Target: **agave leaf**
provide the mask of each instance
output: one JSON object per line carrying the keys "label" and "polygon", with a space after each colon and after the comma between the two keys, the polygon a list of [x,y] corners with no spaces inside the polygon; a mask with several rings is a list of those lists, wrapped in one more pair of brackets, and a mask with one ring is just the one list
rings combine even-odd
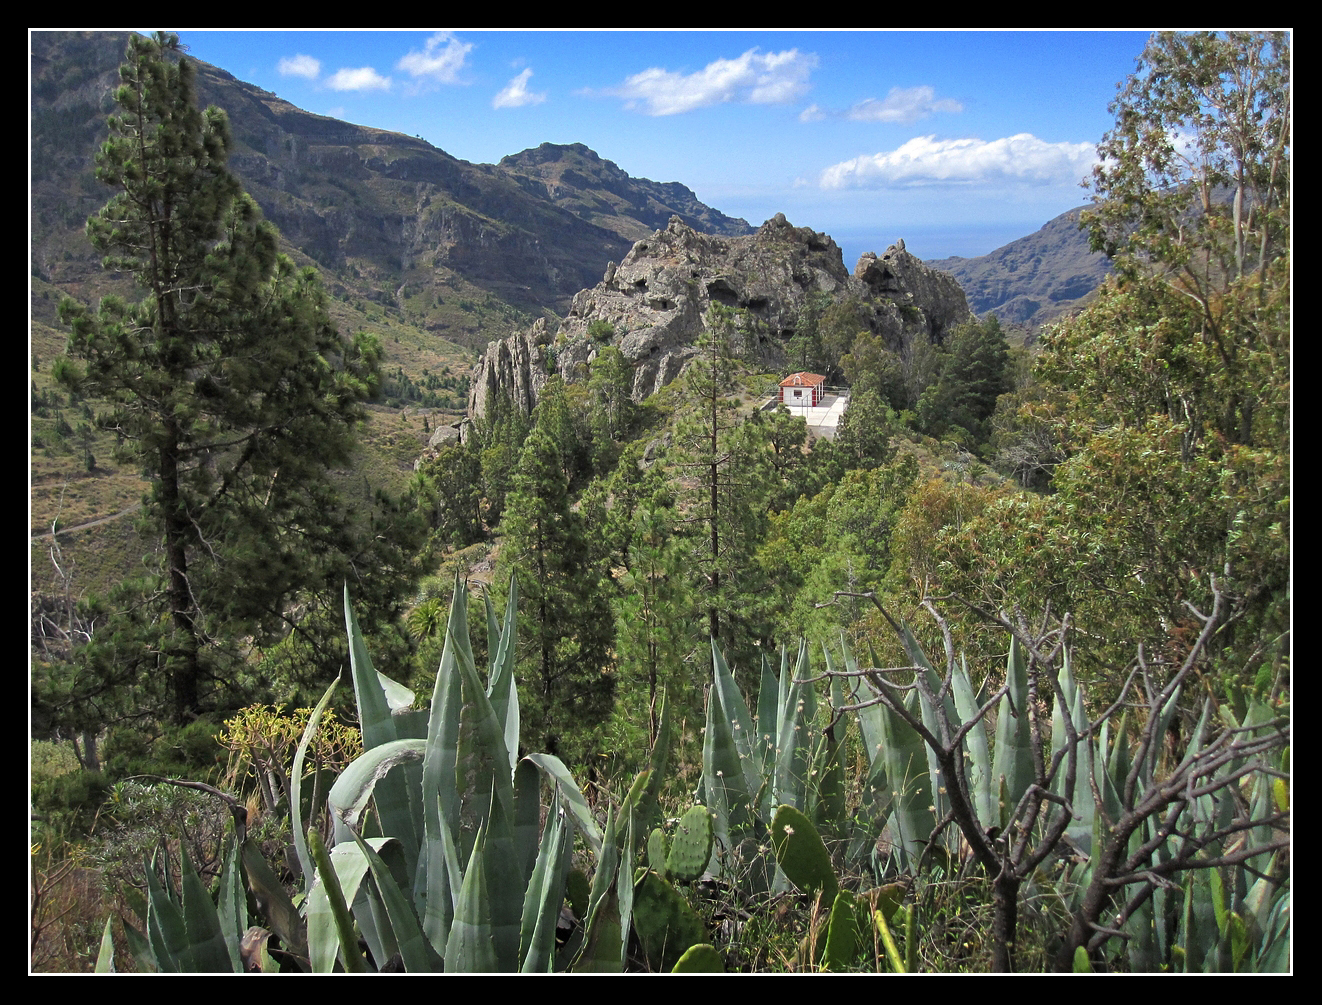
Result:
{"label": "agave leaf", "polygon": [[[821,755],[814,765],[814,812],[810,814],[818,824],[833,834],[843,835],[846,823],[845,805],[846,799],[846,784],[843,759],[843,742],[847,728],[847,720],[843,717],[824,730],[819,745]],[[846,704],[841,678],[834,675],[835,669],[829,649],[824,644],[823,649],[827,670],[830,675],[830,705],[828,720],[835,717],[836,710]]]}
{"label": "agave leaf", "polygon": [[[1095,806],[1091,780],[1094,776],[1094,740],[1088,737],[1078,743],[1074,791],[1069,795],[1073,809],[1073,816],[1067,829],[1067,835],[1084,852],[1091,854],[1094,828]],[[1071,721],[1076,734],[1080,734],[1089,726],[1082,688],[1077,685],[1072,672],[1070,651],[1066,649],[1060,673],[1062,690],[1070,704]],[[1062,790],[1068,757],[1068,753],[1059,768]]]}
{"label": "agave leaf", "polygon": [[[930,776],[926,763],[926,746],[917,732],[884,704],[878,706],[884,734],[883,743],[887,777],[892,795],[891,830],[902,853],[902,863],[905,868],[914,867],[936,823]],[[918,695],[911,691],[906,701],[906,708],[912,715],[920,712]]]}
{"label": "agave leaf", "polygon": [[352,836],[367,862],[383,905],[407,972],[437,972],[441,961],[423,934],[409,899],[401,889],[378,853],[355,831]]}
{"label": "agave leaf", "polygon": [[298,910],[292,902],[283,885],[275,876],[256,842],[245,840],[240,850],[248,887],[258,903],[262,904],[268,922],[291,955],[300,961],[308,956],[305,928]]}
{"label": "agave leaf", "polygon": [[384,689],[383,678],[375,670],[352,608],[346,583],[344,590],[344,602],[346,625],[350,646],[350,660],[363,744],[366,749],[397,739],[391,715],[391,707]]}
{"label": "agave leaf", "polygon": [[[734,849],[752,823],[751,800],[733,724],[738,721],[737,715],[724,707],[722,689],[714,686],[708,694],[706,726],[703,736],[703,782],[706,805],[714,812],[717,837],[727,850]],[[713,643],[713,654],[719,652]]]}
{"label": "agave leaf", "polygon": [[[941,691],[941,681],[907,625],[901,621],[902,637],[906,652],[913,664],[920,667],[926,689],[915,688],[918,699],[917,705],[924,727],[934,736],[942,738],[944,732],[935,703]],[[923,742],[924,757],[927,767],[931,803],[934,820],[943,818],[950,810],[950,800],[946,790],[947,780],[943,777],[935,751]],[[947,694],[942,702],[947,722],[959,722],[959,717],[951,695]],[[945,832],[944,843],[947,849],[953,851],[957,839],[952,827]]]}
{"label": "agave leaf", "polygon": [[[381,745],[403,739],[392,713],[392,703],[402,700],[405,689],[380,675],[373,666],[351,605],[347,584],[344,589],[345,616],[350,646],[350,661],[363,745],[365,753]],[[397,772],[376,786],[375,803],[383,834],[398,837],[410,874],[416,870],[421,841],[414,814],[417,799],[404,772]],[[336,830],[336,843],[346,837]],[[410,703],[413,694],[408,692]]]}
{"label": "agave leaf", "polygon": [[565,885],[572,857],[573,825],[566,817],[557,792],[549,814],[531,879],[527,887],[521,920],[520,947],[521,971],[526,972],[550,972],[554,962],[557,924],[565,897]]}
{"label": "agave leaf", "polygon": [[[940,694],[942,679],[930,662],[907,624],[901,621],[900,625],[903,644],[907,654],[915,666],[922,667],[925,680],[934,698]],[[948,720],[953,723],[959,721],[957,711],[949,692],[943,699],[943,706]]]}
{"label": "agave leaf", "polygon": [[[312,863],[305,835],[301,798],[303,771],[307,750],[319,726],[321,718],[338,684],[338,679],[333,681],[311,714],[296,750],[292,768],[290,805],[291,813],[291,826],[293,831],[296,852],[301,871],[307,885],[311,885]],[[311,809],[315,816],[317,809],[314,805]]]}
{"label": "agave leaf", "polygon": [[505,724],[497,715],[476,670],[469,648],[463,645],[456,647],[458,658],[455,664],[460,675],[462,704],[460,711],[455,782],[459,793],[458,819],[448,823],[458,828],[461,857],[467,844],[486,823],[489,818],[493,795],[500,800],[502,813],[507,821],[513,821],[514,799],[509,754],[505,744]]}
{"label": "agave leaf", "polygon": [[[877,837],[884,825],[891,798],[886,771],[886,756],[884,752],[884,727],[880,705],[872,704],[857,711],[864,746],[869,763],[859,808],[859,820],[848,850],[850,862],[860,862],[870,856]],[[857,661],[842,632],[841,641],[846,670],[855,674],[858,670]],[[863,696],[876,697],[871,687],[860,684],[861,678],[850,678],[855,682],[851,700],[857,704]]]}
{"label": "agave leaf", "polygon": [[[340,931],[329,900],[328,886],[319,879],[307,894],[307,923],[309,956],[313,972],[323,973],[332,972],[337,953],[342,949]],[[349,911],[359,910],[367,917],[367,900],[361,891],[362,881],[370,867],[355,842],[344,842],[329,851],[329,864],[346,905],[352,905]],[[364,840],[379,853],[389,844],[397,843],[396,839],[387,837],[372,837]],[[363,932],[364,938],[368,938],[368,931],[372,930],[372,940],[377,937],[369,921]],[[379,942],[373,949],[375,958],[383,954]],[[359,952],[356,937],[353,941],[354,949]]]}
{"label": "agave leaf", "polygon": [[392,717],[404,710],[411,709],[416,697],[415,692],[378,671],[376,677],[386,701]]}
{"label": "agave leaf", "polygon": [[243,936],[250,926],[247,905],[247,894],[244,886],[240,862],[239,843],[235,834],[234,840],[229,841],[223,870],[220,878],[218,912],[224,939],[234,971],[241,973],[244,969],[241,948]]}
{"label": "agave leaf", "polygon": [[620,911],[616,886],[612,884],[595,912],[591,915],[581,951],[571,967],[574,973],[618,973],[624,968],[619,955],[621,936]]}
{"label": "agave leaf", "polygon": [[618,820],[627,815],[633,802],[646,784],[647,772],[642,772],[637,777],[617,816],[612,807],[609,813],[591,889],[584,946],[573,967],[574,971],[617,972],[622,968],[621,943],[621,923],[617,887],[618,874],[622,871],[631,872],[630,863],[621,861],[618,839]]}
{"label": "agave leaf", "polygon": [[780,713],[775,754],[774,792],[773,799],[777,805],[786,804],[797,807],[806,806],[806,786],[811,753],[809,731],[810,715],[808,706],[812,698],[812,685],[804,682],[810,674],[806,642],[801,641],[793,675],[788,682],[782,677],[781,690],[785,697]]}
{"label": "agave leaf", "polygon": [[[332,787],[328,799],[335,821],[337,843],[348,838],[350,830],[356,827],[359,817],[392,769],[403,762],[423,759],[426,746],[425,741],[413,739],[391,741],[368,749],[347,766]],[[407,855],[407,842],[399,834],[387,834],[399,840]]]}
{"label": "agave leaf", "polygon": [[95,966],[95,973],[115,973],[114,958],[114,949],[112,927],[112,916],[107,916]]}
{"label": "agave leaf", "polygon": [[497,958],[493,938],[490,909],[484,864],[486,832],[484,827],[477,835],[470,860],[464,874],[463,884],[455,908],[455,914],[445,952],[445,970],[450,973],[493,972],[497,970]]}
{"label": "agave leaf", "polygon": [[[148,973],[155,973],[161,970],[147,936],[140,932],[132,925],[121,919],[121,926],[133,957],[140,971]],[[147,909],[144,903],[144,915]]]}
{"label": "agave leaf", "polygon": [[[757,731],[758,747],[758,770],[761,777],[766,778],[772,773],[774,766],[774,754],[778,730],[779,685],[776,676],[772,671],[767,655],[763,652],[761,683],[758,698],[758,716]],[[763,808],[763,818],[771,817],[770,805],[771,795],[768,788],[767,798],[768,805]]]}
{"label": "agave leaf", "polygon": [[446,946],[455,904],[463,878],[458,863],[460,800],[456,774],[462,702],[462,676],[457,666],[462,660],[473,661],[467,621],[467,592],[464,582],[456,578],[441,660],[438,669],[432,697],[422,783],[422,805],[424,817],[424,842],[415,879],[414,901],[419,901],[425,931],[434,946]]}
{"label": "agave leaf", "polygon": [[[155,871],[155,863],[144,861],[148,885],[147,902],[147,933],[153,955],[158,969],[164,972],[184,972],[192,970],[192,961],[188,954],[188,936],[184,918],[170,890],[162,885]],[[169,880],[167,863],[167,885]]]}
{"label": "agave leaf", "polygon": [[1290,938],[1292,901],[1288,884],[1279,888],[1262,925],[1263,934],[1259,949],[1256,970],[1261,973],[1277,972],[1286,974],[1290,968]]}
{"label": "agave leaf", "polygon": [[488,596],[484,593],[488,627],[490,660],[487,693],[497,718],[504,725],[504,738],[510,761],[510,772],[514,770],[519,741],[520,721],[517,687],[514,670],[517,641],[517,616],[518,588],[516,576],[511,575],[503,629],[498,625]]}
{"label": "agave leaf", "polygon": [[[1033,776],[1031,731],[1027,708],[1028,691],[1027,666],[1018,640],[1012,636],[1007,661],[1007,682],[1010,688],[999,704],[993,755],[992,787],[998,791],[1004,778],[1006,813],[1012,813],[1031,783]],[[1002,828],[1009,826],[1009,820],[1003,819],[998,822]]]}
{"label": "agave leaf", "polygon": [[493,942],[498,971],[515,973],[519,968],[519,950],[521,922],[526,889],[526,879],[516,853],[512,819],[507,814],[500,799],[493,795],[484,854],[484,866]]}
{"label": "agave leaf", "polygon": [[539,830],[541,823],[540,791],[542,777],[535,764],[521,759],[516,766],[514,775],[515,809],[513,836],[515,844],[514,859],[518,866],[520,891],[527,888],[538,853]]}
{"label": "agave leaf", "polygon": [[720,707],[728,724],[731,739],[737,752],[739,767],[744,779],[745,789],[750,793],[756,791],[760,783],[760,769],[755,754],[757,739],[749,709],[714,638],[712,644],[713,670],[713,691],[720,694]]}
{"label": "agave leaf", "polygon": [[627,958],[633,911],[634,891],[633,864],[637,859],[637,849],[641,841],[641,836],[638,832],[637,803],[627,817],[626,839],[621,856],[621,865],[616,871],[615,895],[618,905],[620,924],[620,959],[622,968]]}
{"label": "agave leaf", "polygon": [[[978,819],[984,830],[993,826],[997,823],[991,791],[992,764],[988,742],[987,727],[985,717],[970,729],[965,740],[967,756],[967,777]],[[953,696],[961,727],[973,720],[980,706],[975,698],[968,672],[966,661],[961,656],[961,662],[954,675],[952,683]]]}
{"label": "agave leaf", "polygon": [[573,817],[577,827],[591,850],[598,855],[602,853],[603,836],[587,803],[573,777],[560,759],[551,754],[535,753],[527,755],[525,759],[536,765],[555,784],[567,810]]}
{"label": "agave leaf", "polygon": [[[366,969],[340,880],[316,828],[310,828],[307,838],[309,852],[315,867],[316,886],[308,894],[308,933],[310,960],[314,973],[332,973],[337,950],[347,972],[362,973]],[[358,857],[366,870],[366,861],[359,852]],[[325,924],[328,915],[332,924]]]}

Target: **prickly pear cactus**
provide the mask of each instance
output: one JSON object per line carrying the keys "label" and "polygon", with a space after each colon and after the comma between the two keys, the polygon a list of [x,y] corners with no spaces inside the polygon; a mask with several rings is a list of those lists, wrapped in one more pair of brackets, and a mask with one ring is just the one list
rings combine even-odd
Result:
{"label": "prickly pear cactus", "polygon": [[777,810],[772,824],[771,843],[774,855],[783,872],[800,890],[811,895],[820,893],[823,904],[832,904],[839,890],[838,883],[832,868],[829,855],[814,825],[805,815],[790,805],[781,805]]}
{"label": "prickly pear cactus", "polygon": [[648,867],[664,875],[667,871],[668,843],[662,829],[658,827],[653,830],[649,836],[646,848]]}
{"label": "prickly pear cactus", "polygon": [[709,936],[705,927],[684,898],[664,878],[649,869],[639,880],[634,889],[633,923],[650,968],[655,971],[669,971],[690,947],[709,942]]}
{"label": "prickly pear cactus", "polygon": [[723,960],[715,948],[709,944],[699,944],[691,947],[684,953],[672,969],[671,973],[725,973]]}
{"label": "prickly pear cactus", "polygon": [[[713,827],[711,815],[705,806],[695,805],[684,814],[670,840],[669,849],[665,862],[668,875],[684,881],[694,881],[701,877],[706,870],[713,848]],[[651,856],[651,848],[649,843],[649,860]]]}

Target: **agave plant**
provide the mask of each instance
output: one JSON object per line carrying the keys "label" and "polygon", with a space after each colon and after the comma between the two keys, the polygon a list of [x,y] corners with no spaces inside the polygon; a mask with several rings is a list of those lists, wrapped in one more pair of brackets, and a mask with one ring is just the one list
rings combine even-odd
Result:
{"label": "agave plant", "polygon": [[[881,611],[901,638],[912,667],[862,670],[845,648],[846,680],[864,682],[854,701],[872,765],[865,797],[886,814],[902,869],[912,869],[937,848],[957,852],[955,830],[994,883],[994,966],[1012,968],[1018,895],[1037,881],[1041,864],[1069,849],[1059,889],[1073,914],[1055,963],[1062,970],[1091,968],[1091,963],[1123,959],[1132,970],[1284,969],[1288,965],[1289,881],[1278,858],[1288,841],[1288,722],[1259,700],[1247,702],[1242,712],[1207,701],[1180,760],[1163,764],[1161,743],[1202,651],[1225,615],[1224,598],[1214,582],[1215,606],[1184,663],[1164,681],[1139,657],[1118,701],[1093,718],[1071,668],[1069,620],[1035,637],[1022,625],[1003,623],[1011,631],[1005,683],[991,695],[976,696],[963,659],[957,659],[944,620],[930,607],[946,639],[945,673],[936,672],[907,626]],[[1141,728],[1115,718],[1136,681],[1142,689]],[[999,709],[993,735],[986,718]]]}
{"label": "agave plant", "polygon": [[[149,869],[150,888],[142,912],[146,935],[126,925],[129,941],[146,967],[163,970],[231,970],[262,960],[260,932],[248,925],[244,880],[266,912],[292,966],[317,972],[401,969],[411,971],[620,970],[628,947],[634,886],[632,866],[653,816],[668,754],[669,719],[663,708],[661,733],[648,770],[640,773],[618,812],[612,812],[603,831],[566,766],[551,754],[518,755],[519,709],[514,673],[517,587],[513,581],[503,623],[486,601],[490,659],[485,682],[476,670],[469,637],[467,589],[459,582],[452,599],[442,657],[429,707],[415,710],[413,692],[374,670],[345,589],[346,624],[364,752],[343,770],[328,794],[333,830],[327,839],[302,821],[302,763],[336,685],[327,690],[308,722],[291,771],[291,812],[298,861],[309,884],[301,916],[251,843],[238,834],[221,878],[220,907],[205,893],[185,857],[180,894]],[[579,835],[597,860],[586,917],[575,942],[557,954],[556,936],[575,840]],[[553,794],[543,826],[542,784]],[[107,948],[100,963],[109,969],[113,950]],[[246,934],[256,949],[240,952]]]}
{"label": "agave plant", "polygon": [[[805,811],[826,829],[839,834],[846,829],[843,767],[840,753],[844,722],[834,719],[825,728],[817,722],[817,703],[806,644],[801,644],[792,672],[788,652],[782,648],[780,674],[775,676],[764,656],[755,720],[714,639],[712,645],[713,683],[709,697],[703,751],[703,791],[714,820],[716,838],[726,855],[753,867],[752,881],[756,887],[766,884],[767,863],[756,849],[764,845],[775,807],[784,803]],[[840,681],[832,681],[831,690],[833,709],[845,703]],[[783,876],[776,883],[784,889]]]}
{"label": "agave plant", "polygon": [[[342,773],[328,797],[335,828],[328,852],[314,855],[314,842],[299,841],[299,856],[317,879],[308,896],[308,945],[312,970],[355,965],[355,926],[377,967],[395,959],[409,971],[549,971],[556,965],[555,929],[564,898],[575,834],[581,836],[598,861],[583,939],[575,959],[559,961],[586,969],[620,969],[628,941],[633,857],[663,773],[665,752],[654,753],[653,770],[643,772],[603,832],[565,765],[549,753],[518,757],[519,709],[514,674],[517,586],[512,580],[503,626],[486,601],[490,659],[485,683],[476,669],[469,640],[467,588],[457,582],[430,708],[416,711],[411,692],[378,673],[372,666],[346,595],[352,674],[363,733],[364,753]],[[540,833],[542,783],[554,792],[550,809]]]}

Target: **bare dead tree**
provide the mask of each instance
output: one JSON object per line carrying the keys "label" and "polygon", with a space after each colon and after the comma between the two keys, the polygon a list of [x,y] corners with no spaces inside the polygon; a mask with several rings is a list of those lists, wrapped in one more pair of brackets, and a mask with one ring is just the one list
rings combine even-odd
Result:
{"label": "bare dead tree", "polygon": [[[1020,613],[990,617],[1021,645],[1027,661],[1027,696],[1013,716],[1028,716],[1032,777],[1003,829],[979,820],[968,776],[967,737],[1010,692],[1009,680],[962,722],[950,702],[957,658],[948,624],[929,601],[923,602],[942,632],[946,659],[944,675],[937,675],[907,629],[884,609],[874,593],[836,593],[871,601],[905,643],[912,666],[855,671],[868,681],[876,697],[847,707],[853,710],[880,703],[920,736],[938,763],[950,806],[927,840],[930,849],[948,826],[955,825],[993,885],[993,969],[1001,973],[1014,970],[1019,895],[1024,882],[1061,848],[1071,822],[1082,815],[1079,792],[1092,792],[1092,812],[1102,824],[1082,893],[1054,962],[1058,969],[1071,970],[1079,946],[1092,954],[1112,937],[1129,938],[1122,926],[1160,888],[1185,871],[1243,865],[1288,846],[1289,812],[1250,806],[1240,789],[1250,775],[1285,775],[1270,763],[1289,743],[1289,722],[1278,720],[1225,726],[1213,735],[1214,710],[1209,700],[1183,759],[1158,778],[1156,772],[1166,722],[1227,608],[1225,597],[1213,579],[1214,609],[1207,615],[1192,609],[1204,627],[1179,669],[1163,684],[1140,652],[1115,702],[1079,728],[1060,678],[1069,649],[1071,628],[1068,614],[1052,627],[1049,611],[1035,628]],[[1093,745],[1103,727],[1123,709],[1137,682],[1143,690],[1137,709],[1144,720],[1127,775],[1115,785],[1093,769]],[[924,711],[918,715],[904,703],[903,693],[918,690]],[[1065,736],[1051,737],[1052,711]]]}

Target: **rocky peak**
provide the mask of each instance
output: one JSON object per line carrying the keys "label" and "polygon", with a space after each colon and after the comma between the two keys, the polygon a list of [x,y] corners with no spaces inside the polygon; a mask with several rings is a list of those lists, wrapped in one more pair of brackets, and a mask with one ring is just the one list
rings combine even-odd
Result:
{"label": "rocky peak", "polygon": [[972,316],[963,290],[952,276],[929,267],[905,249],[904,241],[900,239],[879,257],[873,252],[862,254],[852,275],[867,286],[874,299],[922,310],[929,322],[929,335],[935,342],[943,341],[947,330],[954,325],[969,320]]}
{"label": "rocky peak", "polygon": [[[619,264],[610,263],[600,283],[573,296],[569,311],[551,339],[549,326],[541,320],[529,332],[491,343],[477,367],[468,411],[474,419],[483,414],[491,394],[508,393],[519,406],[530,410],[551,371],[572,382],[595,357],[602,344],[612,344],[634,365],[634,398],[640,400],[675,379],[694,353],[709,308],[714,302],[738,311],[734,350],[772,370],[784,366],[787,346],[817,295],[854,299],[866,307],[870,326],[896,348],[917,337],[940,341],[951,326],[973,318],[962,291],[950,276],[929,269],[897,243],[880,256],[870,253],[862,257],[852,276],[844,266],[839,246],[828,235],[793,225],[779,213],[748,237],[726,237],[701,233],[673,215],[666,227],[637,242]],[[595,322],[606,322],[614,334],[608,337],[587,334]]]}

